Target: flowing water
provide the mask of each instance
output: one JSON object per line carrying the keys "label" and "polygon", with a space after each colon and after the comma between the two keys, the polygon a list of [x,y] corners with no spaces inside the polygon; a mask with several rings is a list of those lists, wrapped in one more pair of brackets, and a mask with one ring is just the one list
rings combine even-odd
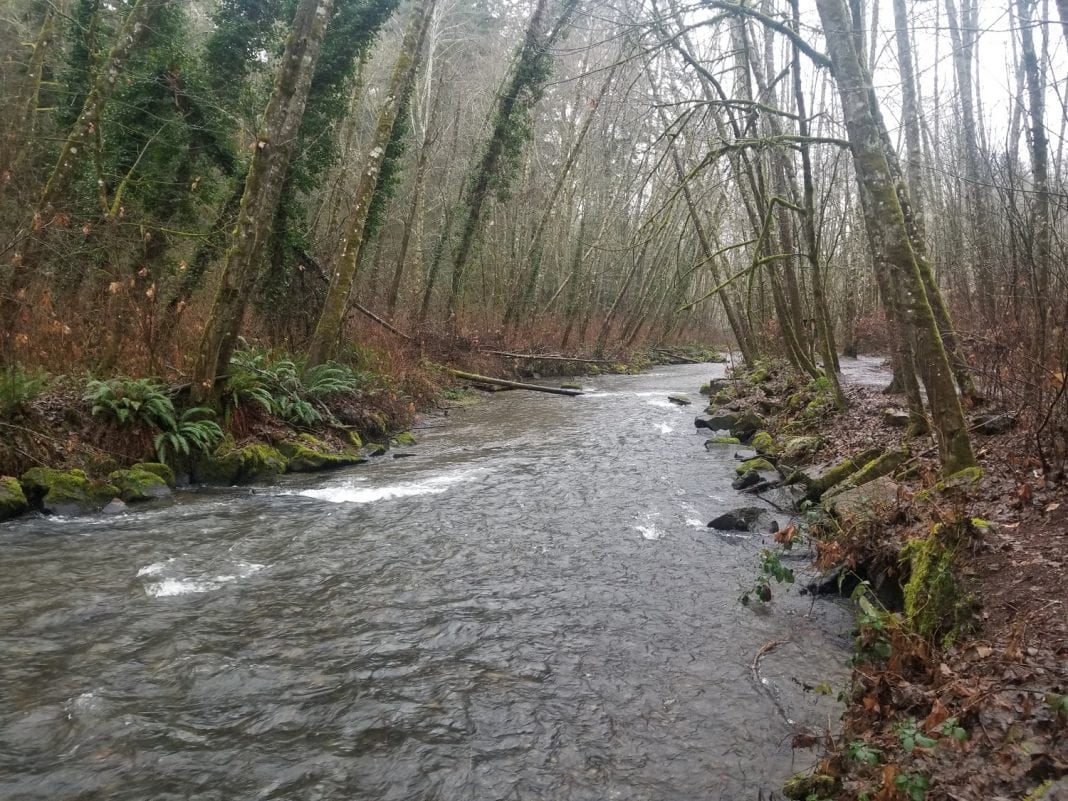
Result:
{"label": "flowing water", "polygon": [[[642,800],[755,799],[805,763],[790,751],[790,736],[801,725],[827,725],[830,704],[802,687],[843,679],[849,610],[779,589],[769,611],[742,607],[738,595],[752,581],[775,509],[752,535],[723,536],[705,527],[711,516],[754,499],[733,492],[733,446],[707,452],[692,420],[702,407],[696,389],[722,366],[665,367],[644,376],[592,378],[588,395],[572,398],[509,391],[427,422],[409,459],[385,457],[341,472],[286,478],[277,487],[190,490],[118,518],[26,518],[0,526],[0,799],[243,799]],[[689,392],[696,404],[678,408],[666,395]],[[752,668],[759,650],[774,640],[781,643]]]}

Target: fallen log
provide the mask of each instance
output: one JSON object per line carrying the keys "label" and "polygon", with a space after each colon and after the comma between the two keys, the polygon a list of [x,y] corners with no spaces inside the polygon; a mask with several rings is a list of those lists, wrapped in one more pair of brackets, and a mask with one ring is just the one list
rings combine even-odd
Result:
{"label": "fallen log", "polygon": [[513,389],[520,389],[567,396],[576,396],[584,394],[581,390],[568,389],[529,384],[490,377],[472,373],[446,368],[448,373],[458,378],[474,382],[488,384]]}
{"label": "fallen log", "polygon": [[595,364],[613,364],[612,360],[573,357],[558,355],[550,355],[526,354],[493,350],[482,350],[481,352],[485,354],[511,358],[539,361],[556,361]]}

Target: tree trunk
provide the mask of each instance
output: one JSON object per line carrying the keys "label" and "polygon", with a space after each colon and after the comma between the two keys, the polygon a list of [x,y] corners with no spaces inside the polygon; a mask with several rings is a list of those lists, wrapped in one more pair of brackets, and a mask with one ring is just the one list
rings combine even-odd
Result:
{"label": "tree trunk", "polygon": [[218,289],[199,343],[193,369],[191,393],[196,403],[206,402],[213,392],[216,376],[225,373],[240,329],[247,302],[255,288],[259,271],[259,259],[270,233],[291,156],[291,145],[297,136],[304,112],[315,67],[331,15],[333,0],[300,0],[263,120],[246,180],[233,240],[221,272]]}
{"label": "tree trunk", "polygon": [[390,81],[355,197],[344,245],[339,259],[334,269],[324,306],[309,347],[308,366],[321,364],[331,358],[347,311],[372,200],[374,196],[387,148],[392,137],[398,114],[410,93],[418,65],[419,56],[432,10],[433,0],[420,0],[413,10]]}
{"label": "tree trunk", "polygon": [[924,286],[883,143],[885,134],[874,113],[869,94],[870,81],[855,49],[848,12],[842,0],[816,0],[841,98],[858,183],[872,203],[865,215],[872,246],[884,253],[895,280],[901,285],[906,297],[906,314],[918,346],[917,359],[927,392],[944,472],[951,474],[976,464],[963,412],[950,365]]}

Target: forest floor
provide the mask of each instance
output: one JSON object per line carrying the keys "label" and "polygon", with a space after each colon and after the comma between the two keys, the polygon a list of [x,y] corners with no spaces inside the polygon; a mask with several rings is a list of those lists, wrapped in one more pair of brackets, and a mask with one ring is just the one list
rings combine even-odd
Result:
{"label": "forest floor", "polygon": [[[982,801],[1068,799],[1068,518],[1068,487],[1044,481],[1038,461],[1031,457],[1027,430],[1015,429],[994,435],[972,433],[982,472],[963,481],[941,481],[935,451],[926,437],[908,442],[913,456],[893,478],[897,501],[881,508],[874,503],[854,529],[845,521],[836,532],[813,537],[822,566],[840,565],[892,588],[859,612],[854,670],[841,734],[828,741],[799,736],[794,743],[824,748],[817,772],[835,780],[793,794],[804,801],[832,798],[877,801]],[[835,463],[872,447],[900,448],[904,431],[891,425],[882,411],[901,402],[874,387],[847,386],[848,410],[815,421],[785,410],[769,420],[769,430],[818,433],[824,443],[814,461]],[[959,625],[947,625],[936,635],[922,638],[900,604],[916,558],[906,546],[928,542],[933,532],[950,546],[954,602],[964,611]],[[868,647],[879,641],[888,646],[879,657]],[[937,590],[927,600],[933,605],[939,597]]]}

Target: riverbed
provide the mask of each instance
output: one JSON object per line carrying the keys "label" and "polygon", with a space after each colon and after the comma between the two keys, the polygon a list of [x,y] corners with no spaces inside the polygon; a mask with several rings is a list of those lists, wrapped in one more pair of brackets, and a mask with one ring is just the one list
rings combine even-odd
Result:
{"label": "riverbed", "polygon": [[[603,800],[755,799],[807,764],[789,745],[802,726],[826,727],[836,713],[830,698],[811,689],[826,681],[840,689],[848,656],[849,608],[779,587],[769,609],[747,608],[737,600],[753,579],[773,521],[787,518],[772,507],[754,534],[720,534],[705,527],[712,516],[754,500],[732,490],[734,446],[707,451],[692,419],[703,407],[698,385],[723,373],[723,365],[686,365],[639,375],[587,379],[587,394],[572,398],[522,392],[498,392],[477,405],[426,418],[416,444],[348,470],[285,479],[276,486],[189,490],[117,518],[25,518],[0,525],[0,797],[7,799],[276,799]],[[666,395],[687,392],[695,405],[675,406]],[[781,642],[753,670],[759,650]]]}

